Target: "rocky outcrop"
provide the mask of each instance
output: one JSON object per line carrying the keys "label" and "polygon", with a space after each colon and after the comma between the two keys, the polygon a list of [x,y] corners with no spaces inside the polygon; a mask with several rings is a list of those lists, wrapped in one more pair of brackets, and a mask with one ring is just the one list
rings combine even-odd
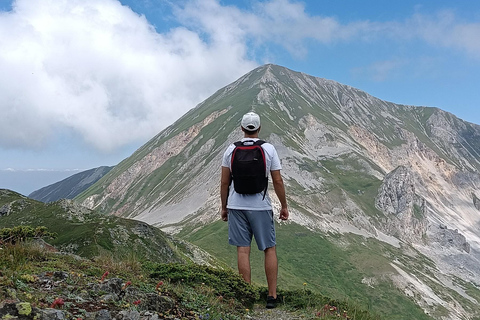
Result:
{"label": "rocky outcrop", "polygon": [[415,195],[415,189],[413,175],[405,166],[400,166],[385,176],[385,178],[378,195],[376,199],[376,207],[387,214],[392,214],[396,216],[401,216],[407,212],[410,207],[412,207]]}
{"label": "rocky outcrop", "polygon": [[9,214],[10,210],[10,206],[6,204],[0,207],[0,216],[7,215]]}
{"label": "rocky outcrop", "polygon": [[476,209],[480,211],[480,200],[476,195],[475,193],[472,193],[473,203]]}
{"label": "rocky outcrop", "polygon": [[[134,286],[119,278],[112,278],[103,282],[89,285],[89,290],[77,290],[71,285],[71,291],[65,291],[64,295],[70,298],[58,298],[49,305],[42,305],[36,306],[18,299],[15,291],[10,292],[11,298],[0,302],[0,319],[15,319],[28,320],[39,319],[44,320],[61,319],[95,319],[110,320],[114,319],[133,320],[148,320],[161,319],[160,315],[175,309],[175,300],[168,296],[143,292]],[[50,291],[54,287],[60,287],[74,277],[68,273],[56,271],[44,273],[36,277],[36,282],[46,291]],[[132,308],[126,306],[136,306]]]}
{"label": "rocky outcrop", "polygon": [[414,173],[405,166],[400,166],[386,175],[375,200],[375,204],[376,208],[383,212],[386,218],[381,226],[386,233],[410,242],[420,238],[425,234],[427,226],[427,222],[425,214],[427,205],[426,201],[415,193]]}
{"label": "rocky outcrop", "polygon": [[92,214],[92,210],[87,208],[72,200],[66,199],[61,199],[56,202],[64,211],[62,217],[69,221],[84,222]]}
{"label": "rocky outcrop", "polygon": [[16,210],[21,210],[25,208],[28,204],[27,203],[24,199],[20,199],[3,205],[0,207],[0,217],[2,216],[9,215],[12,210],[13,206],[15,209]]}
{"label": "rocky outcrop", "polygon": [[444,225],[440,225],[437,227],[433,228],[432,233],[430,237],[431,240],[438,243],[444,247],[452,247],[457,249],[461,251],[470,252],[470,244],[466,241],[466,237],[458,232],[458,229],[452,230],[454,229],[449,229]]}

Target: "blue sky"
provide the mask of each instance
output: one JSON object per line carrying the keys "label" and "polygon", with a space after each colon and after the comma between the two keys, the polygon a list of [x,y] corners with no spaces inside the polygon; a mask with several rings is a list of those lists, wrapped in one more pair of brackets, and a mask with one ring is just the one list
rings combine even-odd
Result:
{"label": "blue sky", "polygon": [[480,124],[480,89],[480,0],[450,1],[267,0],[177,0],[23,0],[13,1],[0,0],[0,155],[0,188],[8,188],[25,194],[79,171],[103,165],[115,165],[190,109],[222,87],[259,65],[272,63],[315,76],[334,80],[363,90],[381,99],[402,104],[438,107],[470,122]]}

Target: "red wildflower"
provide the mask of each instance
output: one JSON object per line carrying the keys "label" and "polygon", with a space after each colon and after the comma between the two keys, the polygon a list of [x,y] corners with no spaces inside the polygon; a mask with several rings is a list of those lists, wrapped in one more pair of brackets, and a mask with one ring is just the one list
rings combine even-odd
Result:
{"label": "red wildflower", "polygon": [[128,286],[132,284],[131,281],[127,281],[122,288],[122,290],[125,290]]}
{"label": "red wildflower", "polygon": [[103,282],[106,277],[107,277],[109,273],[107,270],[102,276],[100,281]]}
{"label": "red wildflower", "polygon": [[141,302],[141,300],[137,300],[132,303],[135,305],[139,305]]}
{"label": "red wildflower", "polygon": [[157,291],[159,287],[163,285],[163,281],[159,281],[157,285],[156,284],[156,289]]}
{"label": "red wildflower", "polygon": [[62,298],[58,298],[53,301],[53,302],[50,306],[50,308],[56,308],[57,306],[61,308],[64,304],[64,300]]}

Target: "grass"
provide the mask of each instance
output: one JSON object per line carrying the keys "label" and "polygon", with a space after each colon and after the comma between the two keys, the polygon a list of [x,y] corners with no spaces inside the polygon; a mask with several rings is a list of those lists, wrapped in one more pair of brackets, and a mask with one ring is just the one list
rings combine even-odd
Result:
{"label": "grass", "polygon": [[0,206],[9,205],[11,209],[9,214],[1,217],[0,222],[0,228],[11,228],[16,226],[29,225],[33,227],[48,226],[48,232],[57,234],[56,238],[51,240],[51,244],[64,251],[91,258],[97,256],[104,251],[115,253],[115,256],[123,258],[134,255],[139,259],[152,260],[160,262],[180,262],[184,260],[181,252],[175,248],[171,240],[167,238],[165,234],[158,229],[138,221],[100,214],[94,211],[78,209],[67,205],[61,201],[47,204],[27,198],[23,198],[17,193],[6,191],[0,194]]}
{"label": "grass", "polygon": [[[346,192],[363,210],[369,217],[377,218],[384,215],[375,207],[374,201],[382,182],[373,176],[365,172],[366,171],[365,164],[357,159],[347,156],[347,157],[334,160],[326,160],[322,161],[322,165],[331,173],[330,178],[334,180],[331,183],[332,187],[337,186]],[[374,169],[381,171],[380,169],[374,166]]]}
{"label": "grass", "polygon": [[[389,319],[397,320],[406,319],[426,320],[432,318],[425,314],[419,306],[396,287],[390,279],[389,275],[397,273],[391,265],[392,257],[396,257],[406,265],[412,265],[411,269],[417,269],[424,265],[428,265],[428,261],[419,261],[417,266],[414,262],[408,262],[412,259],[404,255],[400,248],[396,248],[377,240],[354,235],[337,236],[333,234],[325,235],[311,231],[293,223],[288,224],[277,224],[277,248],[279,263],[279,275],[278,282],[279,288],[293,292],[300,290],[307,289],[322,296],[333,297],[341,301],[348,301],[348,305],[357,305],[362,309]],[[227,224],[220,221],[201,228],[194,232],[186,229],[180,236],[215,255],[232,268],[236,268],[236,252],[234,247],[228,245]],[[253,242],[251,257],[253,282],[261,286],[266,285],[263,267],[263,253],[258,251]],[[371,278],[375,280],[374,286],[369,286],[362,280]]]}
{"label": "grass", "polygon": [[[107,309],[113,314],[121,310],[145,310],[142,302],[148,294],[166,297],[174,304],[168,309],[157,314],[163,319],[224,319],[232,320],[248,318],[255,315],[254,305],[259,304],[263,307],[267,291],[266,287],[250,285],[244,282],[238,274],[230,269],[220,269],[192,264],[162,264],[141,262],[132,257],[128,259],[115,259],[108,251],[93,259],[86,259],[69,255],[64,255],[49,251],[37,243],[29,241],[13,244],[4,243],[0,248],[0,301],[28,302],[32,307],[41,309],[53,307],[60,298],[62,303],[55,306],[69,313],[77,319],[86,319],[88,311]],[[293,315],[300,315],[305,319],[335,319],[380,320],[379,316],[374,316],[369,312],[349,303],[331,299],[304,287],[300,290],[279,290],[280,311]],[[125,295],[116,299],[107,301],[104,297],[106,293],[95,289],[100,285],[120,277],[123,284],[122,291]],[[45,289],[46,279],[56,280],[55,285],[50,289]]]}

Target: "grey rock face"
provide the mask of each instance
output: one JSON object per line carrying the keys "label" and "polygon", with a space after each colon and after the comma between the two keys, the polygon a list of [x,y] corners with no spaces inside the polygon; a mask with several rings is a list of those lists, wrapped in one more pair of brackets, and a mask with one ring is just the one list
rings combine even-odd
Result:
{"label": "grey rock face", "polygon": [[44,309],[40,311],[41,315],[40,319],[45,320],[61,320],[66,319],[65,314],[63,311],[54,309]]}
{"label": "grey rock face", "polygon": [[99,286],[99,291],[105,292],[108,294],[103,297],[105,301],[106,300],[116,300],[123,297],[125,293],[123,289],[122,288],[123,284],[123,280],[119,278],[112,278],[107,280]]}
{"label": "grey rock face", "polygon": [[95,320],[111,320],[112,318],[110,312],[108,310],[102,309],[96,313]]}
{"label": "grey rock face", "polygon": [[427,227],[427,221],[425,217],[427,204],[424,199],[415,194],[415,190],[414,175],[406,166],[400,166],[385,176],[384,181],[380,188],[377,196],[375,200],[375,206],[386,215],[383,227],[384,231],[391,235],[398,237],[409,242],[420,238],[425,234]]}
{"label": "grey rock face", "polygon": [[139,320],[140,318],[140,313],[137,311],[133,310],[129,310],[127,311],[123,311],[119,312],[119,319],[134,320]]}
{"label": "grey rock face", "polygon": [[473,202],[473,203],[476,209],[480,211],[480,199],[477,197],[475,193],[472,194]]}
{"label": "grey rock face", "polygon": [[412,173],[404,166],[400,166],[388,174],[387,174],[381,187],[375,202],[376,207],[387,214],[392,214],[400,217],[408,211],[412,207],[415,194],[414,182]]}
{"label": "grey rock face", "polygon": [[159,312],[165,312],[165,311],[173,309],[175,305],[175,301],[171,298],[166,296],[161,296],[157,294],[156,294],[151,293],[147,294],[144,300],[145,300],[145,309],[154,311]]}
{"label": "grey rock face", "polygon": [[440,225],[433,230],[433,234],[431,237],[432,240],[439,243],[445,247],[453,247],[461,251],[470,252],[470,244],[466,240],[465,236],[459,233],[457,229],[453,230],[446,227],[448,226]]}
{"label": "grey rock face", "polygon": [[446,150],[449,157],[456,159],[461,167],[471,170],[478,170],[480,164],[478,151],[480,146],[480,127],[467,122],[461,121],[450,114],[444,111],[437,109],[427,121],[425,126],[430,133],[431,138],[436,144],[440,145]]}
{"label": "grey rock face", "polygon": [[10,207],[7,205],[2,205],[4,206],[0,207],[0,216],[7,215],[8,215],[10,211]]}

